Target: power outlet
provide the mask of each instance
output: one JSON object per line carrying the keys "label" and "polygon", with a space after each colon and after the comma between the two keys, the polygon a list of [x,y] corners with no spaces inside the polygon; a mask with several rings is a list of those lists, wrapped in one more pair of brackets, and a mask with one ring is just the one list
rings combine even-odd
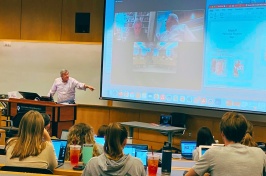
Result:
{"label": "power outlet", "polygon": [[11,42],[4,42],[4,47],[11,47]]}

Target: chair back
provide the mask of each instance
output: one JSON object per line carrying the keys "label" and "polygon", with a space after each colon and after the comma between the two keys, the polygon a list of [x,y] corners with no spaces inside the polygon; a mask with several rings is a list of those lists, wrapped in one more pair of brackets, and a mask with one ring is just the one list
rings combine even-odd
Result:
{"label": "chair back", "polygon": [[48,169],[38,168],[23,167],[13,166],[2,166],[0,170],[5,171],[21,172],[28,173],[34,173],[49,174],[53,174],[53,172],[52,171]]}

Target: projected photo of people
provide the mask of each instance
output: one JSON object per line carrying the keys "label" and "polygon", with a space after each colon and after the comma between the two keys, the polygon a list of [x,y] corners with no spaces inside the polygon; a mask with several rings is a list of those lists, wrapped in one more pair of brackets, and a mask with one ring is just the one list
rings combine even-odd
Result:
{"label": "projected photo of people", "polygon": [[137,42],[142,42],[151,41],[152,37],[152,33],[150,25],[150,20],[155,19],[154,17],[155,12],[126,12],[124,13],[116,13],[115,16],[115,20],[114,37],[116,40],[120,40],[128,42],[128,41]]}
{"label": "projected photo of people", "polygon": [[134,43],[133,56],[133,65],[134,71],[143,72],[167,73],[174,73],[176,72],[177,60],[177,54],[176,50],[178,46],[178,42],[159,42],[155,44],[151,42],[136,42]]}
{"label": "projected photo of people", "polygon": [[203,37],[204,15],[204,10],[189,10],[183,11],[164,11],[158,12],[157,16],[156,37],[157,42],[158,41],[169,42],[196,42],[203,41]]}

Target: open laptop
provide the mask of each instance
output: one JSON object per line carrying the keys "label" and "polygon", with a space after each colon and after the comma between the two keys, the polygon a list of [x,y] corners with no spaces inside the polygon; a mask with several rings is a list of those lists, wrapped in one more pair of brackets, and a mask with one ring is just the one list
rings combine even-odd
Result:
{"label": "open laptop", "polygon": [[205,152],[209,149],[215,146],[201,145],[199,147],[199,158],[203,155],[204,155]]}
{"label": "open laptop", "polygon": [[58,164],[57,168],[63,165],[65,160],[66,151],[67,147],[67,140],[55,139],[51,139],[52,141],[53,147],[54,145],[54,149],[56,156],[56,158],[58,162]]}
{"label": "open laptop", "polygon": [[35,100],[35,99],[39,100],[42,98],[36,93],[30,92],[26,92],[20,91],[19,92],[22,96],[24,98],[30,100]]}
{"label": "open laptop", "polygon": [[142,144],[126,144],[123,151],[125,155],[126,154],[129,154],[140,159],[142,162],[146,170],[148,164],[147,163],[147,157],[148,149],[148,145]]}
{"label": "open laptop", "polygon": [[182,139],[181,144],[181,156],[186,159],[192,160],[193,152],[196,148],[196,141],[183,141]]}
{"label": "open laptop", "polygon": [[95,136],[94,138],[96,142],[97,143],[103,145],[104,145],[105,141],[105,139],[106,138],[102,137]]}
{"label": "open laptop", "polygon": [[203,155],[204,155],[207,150],[214,147],[224,147],[224,144],[212,144],[211,146],[205,145],[200,145],[199,148],[199,158]]}

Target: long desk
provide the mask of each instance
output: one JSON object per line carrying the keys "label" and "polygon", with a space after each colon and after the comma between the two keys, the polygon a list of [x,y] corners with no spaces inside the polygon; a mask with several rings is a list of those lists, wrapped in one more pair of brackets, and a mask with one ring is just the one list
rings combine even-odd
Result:
{"label": "long desk", "polygon": [[55,176],[57,175],[51,174],[44,174],[46,175],[43,174],[29,173],[16,172],[6,171],[0,171],[0,175],[3,176],[17,176],[15,175],[21,176],[19,175],[24,176]]}
{"label": "long desk", "polygon": [[30,110],[36,110],[43,113],[47,113],[50,117],[51,123],[51,130],[52,136],[56,136],[56,137],[60,138],[61,131],[64,129],[68,129],[75,123],[76,117],[77,105],[70,105],[56,104],[55,102],[41,101],[30,100],[22,99],[11,98],[7,100],[0,100],[1,101],[6,101],[8,104],[8,114],[11,118],[15,116],[17,113],[22,112],[26,112]]}
{"label": "long desk", "polygon": [[173,134],[176,132],[179,132],[184,130],[187,128],[178,127],[168,126],[164,126],[156,125],[148,123],[142,122],[133,121],[129,122],[121,122],[122,125],[130,127],[129,128],[129,137],[133,137],[134,128],[142,128],[152,130],[163,132],[169,133],[168,134],[168,141],[172,143]]}
{"label": "long desk", "polygon": [[[186,171],[190,169],[195,163],[194,161],[181,159],[173,159],[172,162],[172,169],[171,176],[183,176],[184,171]],[[80,176],[82,173],[82,171],[77,171],[73,170],[71,165],[69,161],[66,161],[63,166],[62,166],[58,168],[54,169],[54,174],[57,175],[74,176]],[[0,155],[0,168],[5,165],[5,155]],[[161,168],[158,168],[157,176],[161,176]],[[0,172],[1,174],[1,170]]]}

